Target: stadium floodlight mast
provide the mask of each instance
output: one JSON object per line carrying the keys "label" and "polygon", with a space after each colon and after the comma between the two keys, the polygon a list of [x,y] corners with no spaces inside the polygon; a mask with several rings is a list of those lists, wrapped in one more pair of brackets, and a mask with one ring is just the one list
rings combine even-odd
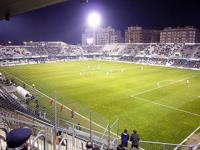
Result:
{"label": "stadium floodlight mast", "polygon": [[93,30],[93,42],[94,46],[96,41],[95,40],[95,30],[101,23],[101,18],[100,14],[96,12],[93,12],[89,14],[88,19],[88,24]]}

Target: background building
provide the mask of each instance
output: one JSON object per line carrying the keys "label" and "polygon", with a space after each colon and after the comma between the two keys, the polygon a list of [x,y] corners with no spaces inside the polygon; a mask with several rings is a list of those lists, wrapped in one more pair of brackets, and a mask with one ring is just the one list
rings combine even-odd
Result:
{"label": "background building", "polygon": [[200,42],[200,35],[199,30],[193,27],[175,28],[168,27],[168,28],[163,29],[160,33],[160,42],[163,43],[196,43]]}
{"label": "background building", "polygon": [[[83,34],[82,35],[82,45],[86,45],[93,44],[93,41],[95,41],[95,45],[104,45],[110,43],[119,43],[123,42],[123,39],[121,35],[121,32],[111,27],[107,27],[103,28],[98,28],[95,30],[95,34],[94,35],[94,31],[90,28],[87,28]],[[95,35],[95,40],[93,40],[94,36]]]}
{"label": "background building", "polygon": [[141,27],[128,27],[128,30],[125,31],[125,42],[128,43],[157,43],[159,42],[160,34],[158,30],[154,30],[144,29]]}

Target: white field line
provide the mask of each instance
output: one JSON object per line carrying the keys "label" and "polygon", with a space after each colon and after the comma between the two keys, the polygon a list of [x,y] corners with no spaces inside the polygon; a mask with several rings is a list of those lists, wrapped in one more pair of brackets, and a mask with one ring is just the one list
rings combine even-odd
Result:
{"label": "white field line", "polygon": [[[12,76],[18,80],[24,83],[28,86],[32,88],[32,86],[23,81],[17,77],[9,73],[7,73],[4,69],[3,71],[7,74],[8,74]],[[50,99],[54,99],[45,94],[36,89],[35,90],[46,97]],[[83,116],[80,114],[76,112],[74,113],[80,116],[88,121],[91,121],[89,119],[84,116]],[[107,130],[107,129],[100,125],[92,121],[93,123],[94,124],[99,127],[105,130]],[[68,107],[64,105],[64,109],[65,108],[71,111],[73,110]],[[62,105],[60,102],[56,101],[56,103],[59,103],[57,104]],[[117,135],[115,133],[111,132],[113,135]],[[144,150],[144,149],[140,147],[140,150]],[[120,136],[117,137],[120,138]],[[182,143],[178,144],[181,145],[181,144]]]}
{"label": "white field line", "polygon": [[159,84],[165,82],[170,82],[175,80],[163,80],[156,83]]}
{"label": "white field line", "polygon": [[133,97],[146,93],[159,89],[165,87],[175,84],[181,82],[185,80],[191,79],[197,76],[193,75],[192,76],[177,80],[168,84],[161,86],[153,88],[146,90],[143,91],[136,94],[131,95],[131,97]]}
{"label": "white field line", "polygon": [[[31,88],[32,88],[32,86],[22,80],[15,76],[9,73],[4,70],[2,71],[5,72],[7,74],[12,76],[16,79],[25,84]],[[43,93],[35,88],[34,90],[41,94],[42,95],[50,99],[54,100],[54,98],[52,98],[49,96]],[[91,120],[86,117],[82,115],[77,112],[73,112],[77,115],[80,116],[88,121],[89,121]],[[104,130],[105,130],[107,129],[93,121],[91,121],[92,123],[101,128]],[[72,111],[73,110],[68,107],[64,105],[63,105],[65,109]],[[57,101],[54,101],[61,106],[63,104]],[[117,135],[116,134],[110,131],[113,135]]]}
{"label": "white field line", "polygon": [[[131,97],[132,97],[143,94],[144,93],[150,92],[151,91],[156,90],[160,88],[169,86],[176,83],[189,79],[196,77],[195,75],[188,77],[178,80],[175,81],[166,85],[154,88],[147,90],[144,91],[134,95],[131,95]],[[20,79],[13,75],[9,73],[8,73],[4,70],[3,70],[5,73],[11,75],[18,80],[22,82],[23,82],[30,87],[32,87],[32,86],[26,83]],[[36,89],[34,90],[36,90],[40,93],[46,97],[50,99],[54,99],[52,98]],[[80,116],[88,121],[90,120],[84,116],[83,116],[80,114],[76,112],[74,113]],[[98,124],[92,121],[95,125],[105,130],[107,129]],[[71,111],[71,110],[73,110],[68,107],[64,105],[64,109],[65,108]],[[56,101],[59,105],[63,105],[61,103]],[[173,108],[173,107],[171,108],[177,110],[177,108]],[[115,135],[117,134],[110,132]],[[150,102],[153,102],[151,101],[147,100]],[[200,118],[200,115],[196,114],[199,116]],[[161,105],[163,104],[158,104]],[[171,106],[166,106],[169,107]],[[183,111],[185,112],[184,109]],[[190,111],[189,113],[191,113]]]}
{"label": "white field line", "polygon": [[144,101],[157,105],[167,108],[173,110],[181,112],[195,116],[200,117],[200,114],[193,113],[188,111],[185,111],[185,110],[170,106],[155,102],[144,98],[138,97],[134,97],[134,98]]}
{"label": "white field line", "polygon": [[[154,102],[150,100],[144,99],[145,98],[134,97],[137,99],[143,100],[154,104],[159,105],[166,108],[178,111],[192,115],[200,117],[200,115],[198,114],[187,111],[173,107],[158,103]],[[181,142],[174,150],[177,150],[182,144],[183,146],[183,142],[184,144],[193,134],[194,136],[194,133],[200,129],[200,125],[199,127],[195,129],[192,133]],[[195,148],[199,146],[197,144],[197,146]],[[200,142],[199,145],[200,147]]]}
{"label": "white field line", "polygon": [[[196,133],[200,128],[200,126],[198,127],[188,136],[175,148],[173,149],[176,150],[187,141],[190,137],[194,135],[194,133]],[[199,144],[200,144],[200,143],[199,142]]]}

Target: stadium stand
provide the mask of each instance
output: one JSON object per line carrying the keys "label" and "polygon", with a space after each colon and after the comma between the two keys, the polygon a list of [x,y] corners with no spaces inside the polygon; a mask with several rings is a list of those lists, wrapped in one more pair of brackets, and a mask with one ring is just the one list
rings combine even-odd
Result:
{"label": "stadium stand", "polygon": [[54,42],[53,44],[50,42],[47,43],[43,42],[35,42],[33,43],[26,43],[25,45],[19,46],[2,46],[0,47],[1,51],[0,56],[4,58],[8,57],[21,56],[38,55],[42,55],[55,56],[60,54],[69,55],[78,55],[90,53],[98,53],[110,55],[121,55],[125,54],[131,56],[139,55],[155,57],[171,57],[192,58],[199,58],[200,46],[199,44],[175,44],[171,43],[167,44],[155,43],[143,43],[128,44],[124,43],[120,44],[116,43],[112,44],[108,44],[104,46],[87,46],[71,45],[65,44],[62,42]]}
{"label": "stadium stand", "polygon": [[30,42],[20,46],[0,46],[0,53],[1,65],[7,65],[25,63],[43,62],[55,60],[66,59],[92,58],[109,59],[124,61],[129,61],[137,63],[154,64],[156,65],[173,66],[192,68],[200,68],[200,60],[199,62],[200,54],[200,44],[178,43],[177,44],[171,43],[166,44],[160,43],[137,43],[133,44],[129,43],[120,43],[108,44],[104,46],[96,45],[98,46],[90,46],[70,45],[63,42]]}
{"label": "stadium stand", "polygon": [[83,50],[84,50],[84,54],[87,54],[85,55],[89,54],[100,53],[102,50],[103,46],[102,45],[98,45],[94,46],[95,45],[90,45],[88,46],[82,46]]}
{"label": "stadium stand", "polygon": [[104,46],[97,45],[95,46],[89,45],[91,46],[70,45],[63,42],[30,42],[20,46],[0,46],[0,54],[1,66],[6,65],[10,65],[26,63],[38,63],[50,61],[54,61],[70,59],[77,59],[84,58],[88,59],[92,58],[107,59],[125,61],[130,61],[136,63],[140,63],[160,65],[178,67],[183,67],[200,69],[200,44],[182,43],[176,43],[178,44],[170,43],[165,44],[161,43],[120,43],[108,44]]}
{"label": "stadium stand", "polygon": [[18,57],[28,56],[32,54],[25,48],[20,46],[5,46],[7,47],[3,46],[0,46],[0,56],[3,58]]}

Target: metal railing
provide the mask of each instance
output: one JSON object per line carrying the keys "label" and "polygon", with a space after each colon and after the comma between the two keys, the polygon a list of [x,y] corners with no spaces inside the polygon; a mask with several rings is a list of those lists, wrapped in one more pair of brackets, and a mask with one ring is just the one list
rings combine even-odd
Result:
{"label": "metal railing", "polygon": [[0,136],[0,150],[1,150],[5,149],[2,147],[2,143],[5,143],[6,141],[6,137],[5,137],[8,132],[6,128],[0,128],[1,131],[3,131],[5,136],[1,135]]}
{"label": "metal railing", "polygon": [[[63,143],[66,148],[66,150],[67,150],[67,145],[68,141],[67,143],[67,138],[62,138],[58,146],[58,150],[61,150],[61,145],[62,147]],[[66,143],[64,143],[65,140]]]}
{"label": "metal railing", "polygon": [[156,142],[148,141],[140,141],[140,146],[142,149],[149,150],[176,150],[174,149],[179,150],[195,150],[195,148],[200,147],[200,144],[186,145],[173,144],[169,143]]}
{"label": "metal railing", "polygon": [[[42,146],[43,146],[43,150],[46,150],[46,138],[44,134],[38,134],[35,138],[31,144],[30,148],[31,150],[34,149],[34,146],[37,141],[38,144],[38,148],[39,146],[41,150],[42,150]],[[39,145],[39,141],[38,141],[41,137],[43,141],[43,145],[41,142]]]}
{"label": "metal railing", "polygon": [[[75,125],[73,129],[69,128],[56,128],[56,131],[62,131],[62,137],[61,141],[58,146],[57,143],[54,149],[54,143],[53,138],[55,134],[54,132],[54,128],[53,126],[51,127],[38,123],[34,122],[31,122],[31,120],[27,120],[23,118],[25,120],[21,120],[17,118],[14,118],[6,116],[0,116],[1,119],[6,120],[9,125],[10,130],[13,129],[12,127],[16,128],[21,127],[27,127],[31,129],[32,131],[32,136],[30,137],[29,142],[31,145],[31,149],[36,148],[47,150],[54,150],[60,147],[60,149],[63,149],[62,143],[65,142],[66,142],[65,149],[70,149],[74,148],[79,147],[80,150],[83,149],[83,143],[87,143],[86,142],[88,139],[82,136],[78,136],[80,135],[76,133],[78,132],[72,132],[78,129],[75,128]],[[1,144],[0,142],[0,146],[1,148]],[[4,124],[1,125],[4,126]],[[2,129],[4,129],[3,126]],[[81,127],[82,129],[84,128],[82,127]]]}
{"label": "metal railing", "polygon": [[[23,127],[27,127],[31,128],[31,126],[33,131],[34,129],[33,135],[33,139],[31,143],[31,148],[35,148],[33,147],[36,146],[40,149],[42,149],[47,150],[47,146],[49,143],[51,146],[48,150],[55,149],[53,147],[53,141],[51,140],[48,143],[47,138],[47,136],[48,136],[52,137],[50,139],[52,139],[54,132],[50,133],[49,131],[48,135],[47,135],[48,129],[53,130],[53,127],[49,127],[37,124],[37,125],[33,123],[25,121],[26,120],[18,120],[18,119],[1,116],[0,118],[6,119],[7,121],[12,123],[13,124],[17,124]],[[83,149],[83,142],[86,142],[89,138],[89,133],[87,133],[87,137],[87,138],[82,135],[83,134],[85,135],[86,132],[83,132],[84,128],[84,127],[81,126],[81,130],[78,130],[76,126],[74,125],[75,126],[71,126],[71,128],[67,127],[68,128],[57,128],[57,131],[61,131],[62,132],[62,136],[61,140],[57,146],[58,150],[65,149],[73,149],[71,148]],[[189,145],[183,144],[175,144],[158,142],[146,141],[140,141],[140,149],[149,150],[176,150],[174,149],[181,150],[196,150],[200,148],[200,143],[198,144]],[[101,149],[105,149],[105,148],[104,144],[95,143],[97,144],[95,145],[101,148]],[[2,127],[0,128],[3,132],[7,133],[7,129]],[[110,143],[116,143],[116,140],[120,140],[113,137],[113,141]],[[81,141],[75,143],[75,139]],[[107,141],[108,140],[105,140],[105,146]],[[100,139],[99,138],[98,136],[96,140]],[[37,129],[37,134],[35,133],[36,131]],[[95,141],[95,135],[94,137],[93,135],[94,139]],[[75,144],[79,143],[79,145]],[[61,144],[64,143],[64,145]],[[1,142],[0,145],[1,147]],[[112,147],[115,148],[117,147]]]}

